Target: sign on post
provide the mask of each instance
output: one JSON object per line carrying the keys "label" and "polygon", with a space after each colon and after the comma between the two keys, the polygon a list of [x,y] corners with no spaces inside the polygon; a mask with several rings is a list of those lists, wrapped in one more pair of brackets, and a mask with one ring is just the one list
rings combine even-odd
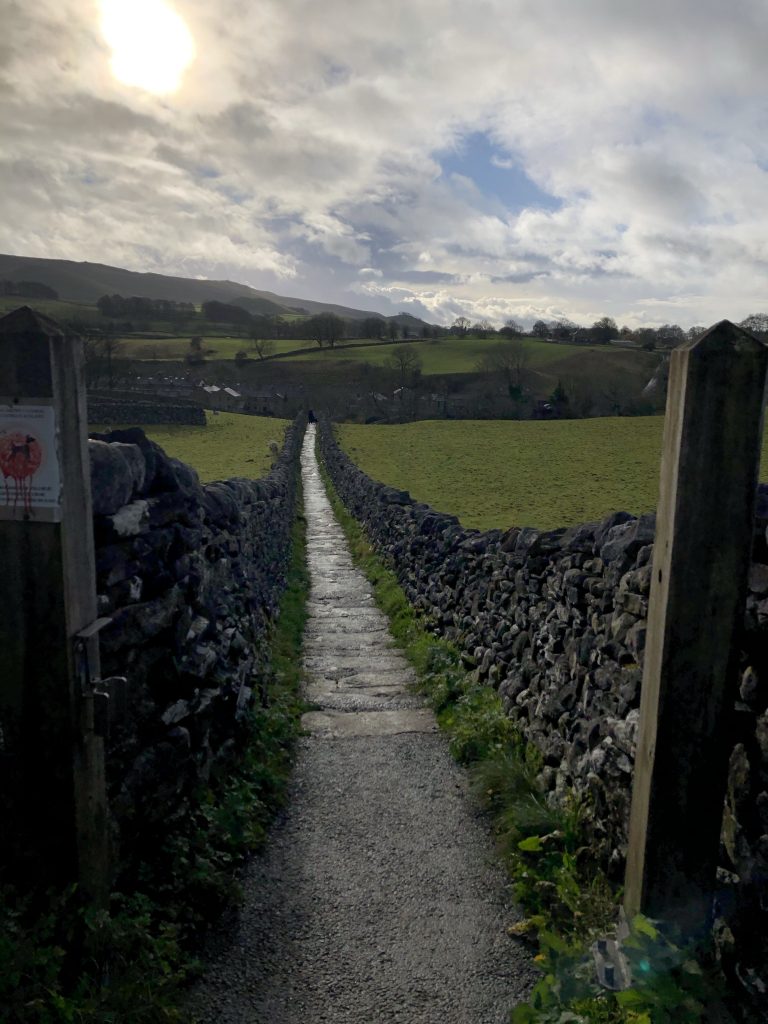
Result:
{"label": "sign on post", "polygon": [[630,917],[640,912],[675,927],[686,939],[704,935],[710,924],[728,767],[729,722],[736,694],[740,631],[743,622],[761,444],[768,349],[761,341],[725,320],[698,340],[673,350],[671,358],[638,737],[635,763],[625,888],[625,910]]}
{"label": "sign on post", "polygon": [[0,397],[0,470],[3,486],[0,492],[0,519],[59,522],[61,513],[61,482],[56,441],[56,429],[54,409],[51,404],[13,404],[13,399]]}

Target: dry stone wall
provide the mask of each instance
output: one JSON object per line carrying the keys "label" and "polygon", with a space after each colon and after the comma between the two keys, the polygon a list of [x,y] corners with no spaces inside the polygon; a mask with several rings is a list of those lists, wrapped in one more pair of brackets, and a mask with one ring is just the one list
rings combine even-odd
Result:
{"label": "dry stone wall", "polygon": [[[482,532],[463,528],[455,517],[437,512],[404,492],[371,480],[339,449],[327,422],[319,430],[322,457],[340,497],[365,529],[380,554],[395,571],[410,601],[443,635],[455,642],[476,678],[498,690],[509,716],[543,755],[542,784],[554,800],[571,791],[587,798],[593,844],[609,872],[618,880],[623,874],[644,652],[655,516],[615,512],[601,521],[545,532],[529,528]],[[722,724],[732,732],[733,745],[723,835],[720,906],[722,948],[735,950],[745,987],[758,993],[766,953],[754,935],[768,936],[768,544],[768,486],[759,490],[753,565],[745,614],[740,692],[731,721]]]}
{"label": "dry stone wall", "polygon": [[137,428],[91,436],[90,448],[99,613],[113,620],[101,633],[102,676],[126,676],[127,696],[109,731],[108,776],[116,848],[123,863],[131,858],[126,839],[151,836],[153,829],[186,813],[191,795],[217,765],[225,764],[237,748],[244,713],[259,696],[258,688],[268,669],[267,632],[284,589],[294,517],[303,422],[298,421],[286,431],[284,445],[269,474],[259,480],[235,479],[201,485],[194,469],[168,456]]}
{"label": "dry stone wall", "polygon": [[191,402],[170,402],[154,401],[138,398],[121,399],[109,396],[97,396],[90,394],[88,398],[88,417],[90,423],[110,426],[139,423],[148,424],[176,424],[205,426],[206,422],[204,409],[201,405]]}

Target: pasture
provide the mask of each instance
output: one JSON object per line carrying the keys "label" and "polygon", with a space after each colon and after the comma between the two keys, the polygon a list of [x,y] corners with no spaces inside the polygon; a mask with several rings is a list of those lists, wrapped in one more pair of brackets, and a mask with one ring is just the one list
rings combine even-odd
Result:
{"label": "pasture", "polygon": [[[177,458],[194,467],[204,483],[234,477],[260,478],[269,471],[273,459],[268,446],[273,439],[282,447],[284,432],[290,421],[276,418],[250,416],[223,412],[216,415],[206,411],[207,426],[169,425],[148,425],[136,424],[171,456]],[[91,430],[98,432],[109,428],[94,426]]]}
{"label": "pasture", "polygon": [[[663,416],[550,421],[425,421],[403,425],[340,425],[337,429],[340,443],[362,469],[373,478],[405,490],[439,510],[457,515],[465,526],[482,529],[530,526],[547,529],[598,519],[612,511],[623,510],[636,514],[656,509]],[[763,465],[768,470],[768,447],[764,440]]]}
{"label": "pasture", "polygon": [[[121,356],[144,361],[183,360],[190,351],[191,333],[183,336],[154,339],[131,337],[120,337]],[[258,362],[259,358],[250,339],[240,337],[205,335],[201,344],[207,360],[233,360],[238,352],[245,351],[251,360]],[[274,355],[310,346],[312,342],[281,339],[272,342]]]}
{"label": "pasture", "polygon": [[[272,354],[262,362],[248,338],[205,334],[202,345],[205,356],[205,371],[201,364],[191,369],[218,383],[247,382],[254,384],[278,384],[320,382],[366,390],[372,380],[374,390],[388,392],[397,376],[397,370],[387,371],[395,347],[403,346],[413,351],[421,361],[424,389],[439,388],[446,384],[430,383],[430,377],[451,375],[456,382],[462,374],[477,374],[483,359],[503,347],[504,339],[447,338],[439,340],[388,343],[373,341],[345,342],[340,346],[320,349],[309,340],[286,339],[272,340]],[[532,396],[546,400],[560,381],[568,389],[577,411],[590,413],[596,405],[604,411],[623,410],[629,400],[637,400],[658,366],[659,354],[604,346],[559,345],[528,338],[522,341],[528,359],[521,379]],[[162,338],[122,338],[121,356],[158,368],[164,363],[182,363],[189,352],[190,335]],[[500,369],[463,380],[463,388],[473,381],[495,394],[506,394],[507,380]],[[235,355],[244,350],[250,360],[244,364],[234,364]],[[646,404],[648,413],[653,410],[653,402]],[[231,379],[230,370],[238,375]]]}
{"label": "pasture", "polygon": [[[437,340],[401,342],[396,344],[406,346],[414,351],[422,361],[422,371],[425,375],[474,372],[479,361],[504,345],[506,339],[498,337],[485,339],[449,337]],[[382,366],[391,358],[393,344],[371,343],[352,346],[346,343],[347,347],[320,350],[294,357],[295,359],[308,360],[330,359],[348,362],[368,362],[373,365]],[[522,341],[528,356],[528,365],[532,370],[562,360],[564,352],[576,348],[583,353],[590,350],[605,353],[606,346],[562,346],[527,338]]]}
{"label": "pasture", "polygon": [[27,297],[26,296],[0,296],[0,317],[21,307],[27,306],[44,315],[58,321],[67,321],[75,319],[82,323],[97,326],[103,325],[103,319],[95,306],[70,301]]}

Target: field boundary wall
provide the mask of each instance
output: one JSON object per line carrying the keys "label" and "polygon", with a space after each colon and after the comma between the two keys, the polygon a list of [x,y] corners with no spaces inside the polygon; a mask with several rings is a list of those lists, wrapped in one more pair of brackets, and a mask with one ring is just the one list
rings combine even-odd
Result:
{"label": "field boundary wall", "polygon": [[136,844],[162,832],[163,823],[180,819],[194,804],[195,793],[214,771],[225,769],[236,755],[247,710],[260,702],[269,667],[269,630],[285,588],[297,499],[299,458],[304,429],[302,416],[286,430],[284,444],[269,473],[261,479],[236,478],[202,485],[192,467],[168,456],[138,428],[91,435],[90,453],[99,613],[112,621],[100,634],[102,675],[127,677],[126,691],[111,724],[107,748],[107,772],[114,845],[119,868],[124,869]]}
{"label": "field boundary wall", "polygon": [[[444,636],[456,644],[477,680],[496,689],[517,729],[541,752],[544,766],[539,778],[549,800],[562,801],[572,792],[586,799],[591,843],[608,873],[618,881],[623,878],[645,642],[655,516],[615,512],[600,521],[549,531],[521,528],[481,532],[462,527],[456,517],[435,511],[403,491],[369,479],[339,447],[329,424],[323,421],[318,432],[320,453],[340,498],[363,527],[383,561],[394,570],[411,604]],[[753,557],[742,637],[739,697],[730,720],[722,724],[732,735],[728,789],[723,820],[717,930],[724,958],[732,960],[746,989],[759,996],[768,955],[768,567],[768,486],[761,485],[758,494]]]}
{"label": "field boundary wall", "polygon": [[203,406],[192,402],[175,401],[169,402],[162,402],[132,398],[123,399],[98,396],[88,396],[88,418],[90,423],[113,426],[134,424],[138,422],[145,424],[177,424],[199,426],[206,426],[206,420]]}

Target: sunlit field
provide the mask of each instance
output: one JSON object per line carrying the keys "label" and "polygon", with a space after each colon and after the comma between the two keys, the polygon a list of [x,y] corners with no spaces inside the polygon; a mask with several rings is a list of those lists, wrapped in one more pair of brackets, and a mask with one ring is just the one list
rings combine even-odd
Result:
{"label": "sunlit field", "polygon": [[[290,421],[276,418],[250,416],[222,412],[217,415],[206,411],[207,426],[169,425],[138,425],[171,456],[182,460],[195,468],[203,482],[238,477],[259,478],[269,471],[273,457],[269,449],[269,442],[274,440],[282,447],[284,432]],[[94,426],[91,430],[98,432],[109,428]]]}
{"label": "sunlit field", "polygon": [[[150,339],[131,337],[123,337],[119,339],[121,350],[120,355],[124,357],[151,361],[160,360],[182,360],[190,353],[191,334],[180,337]],[[203,352],[207,360],[233,360],[238,352],[244,351],[250,360],[259,361],[259,356],[251,341],[241,337],[203,336],[202,345]],[[282,340],[271,342],[272,352],[276,354],[311,346],[311,341]]]}
{"label": "sunlit field", "polygon": [[[527,338],[522,340],[527,354],[526,368],[530,373],[556,377],[582,366],[598,372],[646,369],[649,376],[659,360],[658,355],[635,350],[624,350],[610,346],[560,345]],[[475,372],[483,359],[505,345],[505,339],[496,337],[483,340],[472,338],[448,338],[436,341],[396,342],[409,348],[420,358],[423,375]],[[331,362],[344,364],[365,363],[380,367],[392,359],[394,344],[374,341],[346,341],[333,348],[319,348],[311,340],[281,339],[270,341],[270,355],[280,357],[276,362],[305,363]],[[181,360],[189,353],[190,334],[178,337],[151,339],[125,337],[120,339],[123,356],[145,360]],[[251,360],[259,361],[258,353],[249,338],[206,335],[202,344],[207,360],[233,360],[238,352],[244,351]]]}
{"label": "sunlit field", "polygon": [[[472,338],[448,338],[436,341],[400,343],[409,345],[422,361],[422,369],[425,374],[460,373],[473,372],[482,358],[504,346],[506,339],[496,337],[483,340]],[[591,352],[599,352],[601,356],[637,362],[637,356],[645,353],[621,351],[607,346],[579,346],[554,344],[528,338],[522,341],[528,354],[528,368],[533,370],[547,367],[562,360],[567,356],[578,352],[582,357]],[[313,352],[294,357],[303,360],[332,359],[336,360],[366,362],[376,365],[383,365],[391,357],[393,346],[378,344],[364,347],[353,347]]]}
{"label": "sunlit field", "polygon": [[[403,425],[340,425],[338,430],[341,443],[365,472],[374,478],[403,489],[437,509],[457,515],[464,525],[483,529],[528,525],[548,529],[601,518],[610,511],[623,510],[636,514],[656,509],[663,416],[551,421],[429,421]],[[768,447],[764,440],[763,467],[768,470]]]}

